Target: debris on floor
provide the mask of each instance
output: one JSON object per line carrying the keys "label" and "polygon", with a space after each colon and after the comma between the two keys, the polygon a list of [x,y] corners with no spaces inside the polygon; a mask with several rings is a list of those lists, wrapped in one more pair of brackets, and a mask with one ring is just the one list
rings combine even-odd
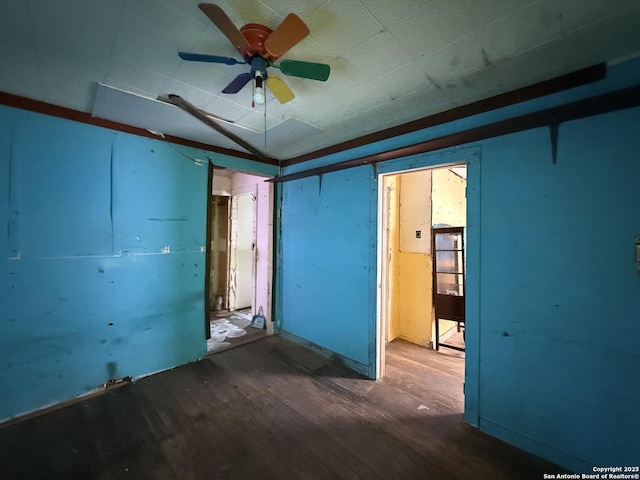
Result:
{"label": "debris on floor", "polygon": [[247,333],[245,329],[247,327],[251,324],[251,321],[244,318],[245,316],[233,315],[229,318],[223,318],[216,320],[210,321],[210,329],[211,337],[207,342],[207,351],[210,352],[218,350],[229,346],[232,344],[225,340],[243,336]]}
{"label": "debris on floor", "polygon": [[127,376],[119,379],[110,378],[112,379],[107,380],[103,386],[104,389],[107,389],[115,387],[124,385],[132,382],[132,378],[131,376]]}

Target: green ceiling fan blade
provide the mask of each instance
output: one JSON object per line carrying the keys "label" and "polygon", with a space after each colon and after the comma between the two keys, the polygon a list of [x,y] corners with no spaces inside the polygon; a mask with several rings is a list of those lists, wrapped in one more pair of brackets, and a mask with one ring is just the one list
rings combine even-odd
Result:
{"label": "green ceiling fan blade", "polygon": [[322,81],[326,81],[330,74],[330,65],[292,60],[284,60],[278,64],[279,65],[273,65],[278,68],[286,75]]}

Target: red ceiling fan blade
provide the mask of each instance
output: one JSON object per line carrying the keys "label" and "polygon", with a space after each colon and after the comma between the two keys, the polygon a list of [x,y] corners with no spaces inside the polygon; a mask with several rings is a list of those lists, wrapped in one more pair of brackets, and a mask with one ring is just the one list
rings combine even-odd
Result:
{"label": "red ceiling fan blade", "polygon": [[270,35],[265,42],[265,48],[270,55],[276,58],[280,57],[309,34],[309,30],[306,24],[296,14],[290,13],[284,20]]}
{"label": "red ceiling fan blade", "polygon": [[250,47],[246,39],[225,13],[222,8],[214,4],[202,3],[198,5],[202,11],[230,41],[239,50]]}

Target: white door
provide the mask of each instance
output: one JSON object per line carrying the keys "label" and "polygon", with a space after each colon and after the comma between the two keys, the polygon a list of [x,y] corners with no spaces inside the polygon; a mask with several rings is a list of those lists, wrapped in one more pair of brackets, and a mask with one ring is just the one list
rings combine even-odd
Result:
{"label": "white door", "polygon": [[237,310],[252,307],[254,283],[255,245],[255,194],[251,192],[232,196],[231,203],[231,231],[229,293],[229,310]]}

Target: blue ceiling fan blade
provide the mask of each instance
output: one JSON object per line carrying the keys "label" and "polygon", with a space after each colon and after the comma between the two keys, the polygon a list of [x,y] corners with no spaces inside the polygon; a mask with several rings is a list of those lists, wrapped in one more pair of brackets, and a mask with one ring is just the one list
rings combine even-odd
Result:
{"label": "blue ceiling fan blade", "polygon": [[222,93],[229,94],[234,94],[239,92],[252,78],[252,73],[242,73],[236,77],[233,81],[222,90]]}
{"label": "blue ceiling fan blade", "polygon": [[212,55],[183,52],[177,53],[183,60],[215,63],[219,63],[229,65],[244,64],[247,62],[241,61],[237,61],[235,58]]}

